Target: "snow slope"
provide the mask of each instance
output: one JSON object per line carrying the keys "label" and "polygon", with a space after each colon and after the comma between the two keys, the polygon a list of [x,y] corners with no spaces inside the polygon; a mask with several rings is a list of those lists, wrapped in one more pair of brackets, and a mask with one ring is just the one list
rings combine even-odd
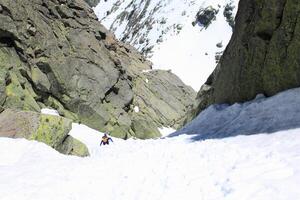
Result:
{"label": "snow slope", "polygon": [[[223,15],[224,7],[226,4],[232,2],[235,7],[234,13],[236,12],[238,4],[238,0],[164,0],[114,0],[104,1],[102,0],[94,10],[102,24],[114,32],[118,38],[133,45],[142,52],[146,53],[157,69],[170,69],[182,79],[186,84],[190,85],[197,91],[204,82],[215,67],[215,53],[224,50],[232,34],[232,30]],[[192,24],[199,9],[208,7],[209,5],[219,10],[216,20],[206,29],[196,25],[195,28]],[[215,45],[222,41],[223,47],[219,48]],[[149,54],[149,49],[152,49]]]}
{"label": "snow slope", "polygon": [[[299,114],[300,88],[283,92],[271,98],[266,98],[259,96],[253,101],[230,106],[222,105],[216,105],[209,108],[182,131],[174,134],[178,136],[152,140],[124,140],[113,138],[114,142],[107,146],[99,146],[100,140],[103,134],[84,125],[74,124],[69,134],[87,144],[91,156],[86,158],[62,155],[44,144],[23,139],[0,138],[0,188],[1,200],[30,200],[34,199],[53,200],[80,200],[84,199],[95,200],[101,199],[108,200],[128,199],[133,200],[183,200],[283,200],[300,199],[300,141]],[[228,137],[223,137],[250,133],[255,135]],[[221,138],[223,139],[208,139],[208,133],[214,134],[212,138]],[[44,113],[58,114],[46,109]]]}
{"label": "snow slope", "polygon": [[[113,138],[114,142],[108,146],[99,146],[102,134],[84,125],[74,124],[70,133],[74,137],[82,141],[88,146],[91,156],[86,158],[62,155],[44,144],[23,139],[16,139],[0,138],[0,188],[1,200],[30,200],[34,199],[53,200],[68,200],[97,199],[118,200],[122,199],[139,200],[167,200],[171,199],[206,200],[270,200],[283,200],[300,199],[299,183],[300,179],[300,118],[299,114],[300,88],[296,88],[279,94],[270,98],[259,96],[256,100],[242,104],[212,106],[199,115],[199,117],[182,131],[174,133],[178,136],[152,140],[124,140]],[[212,134],[213,138],[218,138],[240,134],[259,133],[254,135],[229,137],[221,139],[208,139],[208,133]],[[56,114],[49,109],[42,112]]]}
{"label": "snow slope", "polygon": [[[300,180],[300,129],[281,132],[270,135],[241,136],[219,140],[193,141],[190,136],[184,135],[172,138],[145,141],[135,140],[122,141],[115,139],[113,145],[100,147],[97,144],[102,134],[89,136],[93,141],[86,142],[93,151],[91,157],[83,158],[62,155],[42,143],[20,139],[0,138],[0,188],[1,200],[30,200],[34,199],[53,200],[80,200],[84,199],[95,200],[101,199],[108,200],[128,199],[133,200],[168,200],[172,199],[205,200],[221,199],[230,200],[264,200],[268,199],[277,200],[288,200],[300,198],[299,184]],[[82,128],[83,134],[89,134],[90,129]]]}
{"label": "snow slope", "polygon": [[171,136],[174,136],[184,134],[197,134],[194,139],[223,138],[242,134],[247,135],[261,133],[271,133],[282,130],[300,128],[300,109],[299,105],[300,99],[300,87],[282,92],[272,97],[266,98],[262,95],[258,95],[255,100],[241,104],[240,102],[230,106],[225,104],[223,105],[213,105],[203,111],[191,122],[179,131],[172,134]]}

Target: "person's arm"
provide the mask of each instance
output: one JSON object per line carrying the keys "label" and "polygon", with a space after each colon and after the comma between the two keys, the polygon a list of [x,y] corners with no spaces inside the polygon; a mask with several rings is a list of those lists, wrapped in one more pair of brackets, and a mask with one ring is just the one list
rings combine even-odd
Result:
{"label": "person's arm", "polygon": [[100,144],[100,147],[103,143],[103,139]]}
{"label": "person's arm", "polygon": [[108,139],[112,142],[114,141],[110,138]]}

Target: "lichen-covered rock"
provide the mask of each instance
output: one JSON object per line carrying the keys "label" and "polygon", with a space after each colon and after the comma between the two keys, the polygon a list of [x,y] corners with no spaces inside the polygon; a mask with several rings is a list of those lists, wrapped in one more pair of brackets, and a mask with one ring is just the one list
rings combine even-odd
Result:
{"label": "lichen-covered rock", "polygon": [[[145,119],[141,118],[136,118],[138,119],[133,119],[133,130],[135,134],[135,137],[144,139],[155,138],[160,137],[160,132],[154,128],[157,126],[152,122],[146,121]],[[155,130],[157,131],[152,131]]]}
{"label": "lichen-covered rock", "polygon": [[83,157],[88,156],[89,156],[89,152],[87,148],[83,143],[76,139],[71,136],[67,136],[64,140],[62,145],[57,150],[62,153],[69,155],[73,155],[77,156],[79,155]]}
{"label": "lichen-covered rock", "polygon": [[42,142],[48,145],[62,153],[69,155],[85,156],[89,155],[86,147],[81,143],[75,139],[68,135],[72,127],[72,121],[69,119],[57,116],[41,114],[36,112],[7,109],[0,114],[0,136],[3,137],[20,138],[24,138],[37,141]]}
{"label": "lichen-covered rock", "polygon": [[172,127],[176,129],[180,128],[183,124],[184,119],[188,110],[189,110],[191,106],[190,102],[192,102],[195,98],[195,94],[192,88],[185,85],[177,76],[173,74],[169,71],[157,70],[153,70],[142,74],[135,81],[135,85],[134,90],[135,96],[134,100],[133,105],[138,107],[139,112],[133,112],[133,116],[138,116],[143,119],[151,118],[156,126]]}
{"label": "lichen-covered rock", "polygon": [[218,65],[205,84],[211,88],[209,93],[200,91],[195,109],[193,113],[198,114],[201,110],[214,103],[230,103],[241,102],[253,99],[257,94],[262,93],[267,96],[271,96],[281,91],[300,86],[300,14],[300,2],[295,0],[241,0],[239,4],[239,9],[236,18],[236,24],[233,35]]}
{"label": "lichen-covered rock", "polygon": [[64,140],[67,136],[71,129],[72,125],[72,121],[68,119],[56,116],[51,115],[47,115],[41,114],[38,121],[39,125],[37,130],[36,130],[30,135],[29,139],[36,140],[47,144],[57,150],[59,146],[61,146]]}
{"label": "lichen-covered rock", "polygon": [[[1,67],[0,84],[0,91],[6,91],[0,97],[1,106],[5,108],[12,108],[24,110],[39,111],[41,107],[48,106],[56,109],[63,116],[85,124],[100,131],[109,131],[114,136],[125,138],[137,135],[132,121],[134,117],[133,104],[141,91],[135,88],[140,86],[136,85],[142,75],[142,70],[151,70],[151,64],[133,48],[116,40],[113,34],[106,30],[98,21],[91,8],[82,0],[67,1],[63,0],[51,0],[47,1],[39,0],[21,1],[2,0],[0,4],[4,11],[0,13],[0,63]],[[141,113],[145,111],[144,120],[153,122],[157,127],[151,126],[151,130],[156,133],[158,127],[166,125],[178,127],[176,122],[182,117],[182,108],[191,104],[193,95],[183,106],[182,102],[178,105],[172,100],[172,95],[164,94],[174,90],[178,92],[169,93],[175,95],[174,100],[191,90],[182,83],[180,87],[172,86],[172,81],[161,78],[159,82],[152,87],[162,88],[151,94],[151,100],[167,97],[153,103],[148,103],[148,98],[144,99],[147,105],[152,105],[151,109],[164,111],[163,120],[157,120],[157,112],[149,115],[148,108],[141,109]],[[174,114],[175,110],[179,110],[179,114]],[[172,105],[168,107],[164,108],[164,105]]]}

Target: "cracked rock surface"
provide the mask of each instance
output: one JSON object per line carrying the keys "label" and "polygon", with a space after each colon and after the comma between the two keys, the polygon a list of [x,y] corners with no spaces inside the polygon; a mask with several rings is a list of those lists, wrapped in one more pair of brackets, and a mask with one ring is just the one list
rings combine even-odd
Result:
{"label": "cracked rock surface", "polygon": [[[141,138],[151,138],[160,136],[157,127],[167,126],[178,128],[182,125],[184,117],[195,96],[194,90],[183,84],[178,77],[167,71],[142,72],[151,69],[151,63],[133,48],[116,40],[113,34],[106,30],[98,21],[91,8],[82,0],[32,0],[28,1],[16,0],[1,0],[0,5],[0,102],[2,110],[9,108],[39,112],[41,108],[50,107],[57,109],[61,116],[86,124],[91,127],[101,131],[108,131],[114,136],[122,138],[134,137]],[[133,111],[136,106],[140,107],[139,112]]]}

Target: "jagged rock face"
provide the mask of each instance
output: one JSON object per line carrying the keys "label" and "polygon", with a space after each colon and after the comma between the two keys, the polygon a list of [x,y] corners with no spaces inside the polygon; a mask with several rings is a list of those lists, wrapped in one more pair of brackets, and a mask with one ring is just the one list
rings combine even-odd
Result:
{"label": "jagged rock face", "polygon": [[[134,81],[135,86],[133,90],[136,95],[133,103],[135,106],[135,114],[133,120],[135,122],[138,120],[138,123],[133,123],[135,128],[137,126],[151,126],[155,127],[163,125],[165,127],[172,127],[176,129],[180,128],[183,125],[186,114],[191,107],[190,102],[191,102],[191,98],[195,99],[195,94],[192,88],[186,86],[177,76],[173,74],[169,71],[157,70],[146,72],[138,76],[140,77]],[[146,121],[144,120],[150,118],[154,121],[152,122]]]}
{"label": "jagged rock face", "polygon": [[192,115],[195,115],[208,106],[215,103],[232,103],[250,100],[260,93],[270,96],[287,89],[300,86],[300,61],[299,57],[300,53],[300,25],[299,20],[300,2],[291,0],[241,0],[239,4],[239,10],[236,17],[236,25],[234,33],[221,59],[219,64],[209,78],[202,90],[198,93],[197,102]]}
{"label": "jagged rock face", "polygon": [[[187,84],[198,90],[213,70],[216,64],[215,56],[219,58],[227,45],[232,34],[232,28],[234,25],[234,19],[237,8],[238,0],[154,0],[101,0],[94,10],[101,23],[115,33],[117,38],[132,45],[150,59],[153,63],[154,68],[161,69],[170,69],[182,79]],[[223,47],[215,47],[218,42],[222,42]],[[176,56],[170,52],[176,49]],[[201,69],[201,74],[194,72]]]}
{"label": "jagged rock face", "polygon": [[[45,1],[41,0],[21,1],[2,0],[0,14],[0,102],[3,108],[12,108],[23,110],[40,111],[40,108],[48,106],[57,109],[62,116],[81,122],[101,131],[110,131],[112,135],[124,138],[135,136],[141,138],[147,138],[143,132],[143,128],[136,128],[133,122],[139,123],[136,114],[133,110],[133,103],[137,97],[135,90],[135,84],[140,78],[142,71],[151,69],[151,64],[132,47],[116,41],[113,35],[100,25],[91,8],[82,0],[55,0]],[[141,119],[156,125],[148,127],[155,134],[149,137],[160,136],[157,132],[157,126],[170,125],[176,126],[179,124],[173,124],[173,120],[177,121],[183,116],[181,111],[172,120],[166,123],[161,118],[157,124],[156,115]],[[186,102],[192,102],[194,92],[187,87],[173,88],[183,96],[186,92],[191,93]],[[180,104],[175,110],[183,110],[190,103],[186,105]],[[167,89],[159,92],[169,92]]]}
{"label": "jagged rock face", "polygon": [[[89,5],[93,7],[97,5],[98,4],[100,0],[85,0]],[[106,0],[105,0],[103,1],[108,1]]]}
{"label": "jagged rock face", "polygon": [[20,138],[24,138],[32,140],[36,140],[44,143],[48,145],[62,153],[67,155],[88,156],[89,154],[88,150],[85,145],[78,141],[68,134],[71,129],[72,125],[72,120],[57,116],[41,114],[36,112],[6,109],[0,116],[0,137]]}

